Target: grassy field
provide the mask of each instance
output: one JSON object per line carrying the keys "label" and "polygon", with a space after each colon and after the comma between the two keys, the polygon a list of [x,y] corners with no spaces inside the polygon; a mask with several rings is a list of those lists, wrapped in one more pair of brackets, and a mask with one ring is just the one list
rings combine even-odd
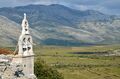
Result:
{"label": "grassy field", "polygon": [[106,46],[97,46],[79,47],[69,47],[51,46],[35,46],[34,49],[36,56],[36,58],[39,57],[46,62],[46,64],[56,69],[61,73],[63,74],[64,78],[65,79],[120,79],[120,57],[118,56],[104,56],[104,52],[105,53],[111,52],[115,50],[120,49],[120,45],[108,45]]}
{"label": "grassy field", "polygon": [[[118,45],[109,45],[107,46],[98,46],[80,47],[66,47],[44,46],[39,46],[34,48],[36,55],[37,56],[41,57],[41,59],[45,61],[48,65],[53,67],[54,68],[55,68],[60,72],[62,73],[65,79],[120,79],[120,57],[118,56],[108,56],[100,55],[97,53],[110,52],[120,48],[120,46]],[[84,53],[81,53],[82,52]],[[98,54],[95,54],[96,53]]]}

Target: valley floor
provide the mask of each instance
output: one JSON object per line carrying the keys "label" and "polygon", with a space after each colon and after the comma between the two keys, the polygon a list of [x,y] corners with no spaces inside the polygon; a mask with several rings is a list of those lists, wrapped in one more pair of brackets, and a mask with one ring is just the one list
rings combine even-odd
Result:
{"label": "valley floor", "polygon": [[111,51],[113,51],[120,48],[120,46],[118,45],[113,45],[111,46],[100,46],[82,47],[64,47],[46,46],[40,46],[35,48],[35,51],[38,57],[39,55],[48,65],[53,67],[57,69],[60,73],[62,73],[65,79],[120,79],[120,57],[118,56],[105,56],[101,54],[107,53]]}
{"label": "valley floor", "polygon": [[[36,46],[34,49],[36,56],[36,58],[39,57],[46,62],[46,64],[58,70],[64,77],[64,79],[120,79],[120,57],[114,54],[114,56],[109,55],[109,53],[114,52],[112,51],[120,49],[120,45],[110,45],[106,46],[98,46],[80,47],[69,47],[51,46]],[[120,53],[119,51],[118,53]]]}

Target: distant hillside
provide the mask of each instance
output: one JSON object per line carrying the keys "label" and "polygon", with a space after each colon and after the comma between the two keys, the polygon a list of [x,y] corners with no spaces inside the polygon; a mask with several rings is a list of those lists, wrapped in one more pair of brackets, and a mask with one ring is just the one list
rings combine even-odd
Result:
{"label": "distant hillside", "polygon": [[15,40],[18,39],[18,36],[20,32],[19,29],[18,25],[19,26],[18,24],[12,21],[11,21],[8,19],[2,16],[0,16],[0,46],[12,45],[10,46],[14,45],[17,41]]}
{"label": "distant hillside", "polygon": [[[0,46],[9,46],[7,47],[11,46],[15,46],[17,44],[19,36],[21,32],[21,26],[18,24],[10,20],[3,16],[0,16]],[[37,32],[33,29],[30,28],[31,32],[32,36],[33,34],[34,39],[36,42],[34,43],[37,43],[38,38],[40,40],[38,32]],[[39,42],[38,43],[39,45]]]}
{"label": "distant hillside", "polygon": [[53,4],[51,5],[35,5],[21,6],[13,8],[0,8],[0,15],[6,16],[8,18],[18,23],[22,23],[21,22],[22,19],[23,13],[27,13],[29,17],[28,16],[31,26],[44,25],[48,26],[49,25],[53,26],[60,25],[73,26],[77,26],[75,25],[81,23],[79,22],[94,21],[100,21],[104,22],[106,21],[110,21],[116,17],[112,16],[106,15],[97,11],[92,10],[82,11],[72,9],[62,5],[57,4]]}
{"label": "distant hillside", "polygon": [[[34,35],[34,40],[39,44],[56,45],[78,45],[97,44],[107,44],[120,43],[120,19],[115,16],[107,15],[97,11],[92,10],[82,11],[72,9],[62,5],[54,4],[52,5],[34,5],[22,6],[11,8],[0,8],[0,15],[4,16],[13,21],[20,24],[23,17],[23,13],[27,13],[28,17],[27,17],[29,21],[32,33],[33,37]],[[11,34],[13,32],[12,30]],[[18,28],[17,26],[16,29]],[[4,36],[6,36],[5,34]]]}

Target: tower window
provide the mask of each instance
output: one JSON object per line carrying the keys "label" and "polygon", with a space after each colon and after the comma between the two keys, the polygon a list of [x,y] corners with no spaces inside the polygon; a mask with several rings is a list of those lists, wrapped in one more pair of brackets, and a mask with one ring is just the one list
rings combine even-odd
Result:
{"label": "tower window", "polygon": [[28,38],[29,43],[30,42],[30,38]]}
{"label": "tower window", "polygon": [[28,49],[24,48],[23,47],[23,51],[26,51]]}
{"label": "tower window", "polygon": [[26,65],[23,66],[26,67]]}
{"label": "tower window", "polygon": [[26,20],[25,23],[26,24],[27,24]]}
{"label": "tower window", "polygon": [[27,31],[27,29],[24,30]]}
{"label": "tower window", "polygon": [[23,40],[25,43],[25,38]]}
{"label": "tower window", "polygon": [[30,48],[32,47],[28,47],[28,50],[32,49]]}

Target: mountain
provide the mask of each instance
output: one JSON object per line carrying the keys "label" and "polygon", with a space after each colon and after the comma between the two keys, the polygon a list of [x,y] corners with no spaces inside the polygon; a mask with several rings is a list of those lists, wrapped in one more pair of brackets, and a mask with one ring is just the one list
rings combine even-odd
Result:
{"label": "mountain", "polygon": [[[9,46],[7,47],[11,46],[15,46],[17,43],[19,36],[21,32],[21,26],[13,21],[12,21],[7,18],[3,16],[0,16],[0,46]],[[36,41],[40,40],[40,38],[38,32],[31,28],[30,27],[31,33],[32,34],[34,39],[36,42],[34,42],[39,44],[40,43]]]}
{"label": "mountain", "polygon": [[114,16],[112,16],[106,15],[97,11],[92,10],[82,11],[72,9],[62,5],[57,4],[53,4],[51,5],[34,5],[22,6],[11,8],[0,8],[0,15],[6,16],[8,18],[18,23],[21,23],[22,18],[23,14],[23,13],[27,13],[28,14],[28,18],[30,22],[31,26],[42,25],[49,25],[47,24],[54,26],[59,25],[74,26],[78,23],[79,25],[79,22],[84,21],[82,22],[87,21],[108,21],[112,20]]}
{"label": "mountain", "polygon": [[[27,13],[27,18],[28,18],[32,33],[32,35],[34,36],[34,40],[38,43],[37,44],[58,45],[78,45],[97,44],[107,44],[120,43],[120,19],[116,16],[104,14],[100,12],[92,10],[81,11],[73,9],[70,8],[62,5],[57,4],[54,4],[50,5],[36,5],[20,6],[12,8],[10,7],[0,8],[0,15],[1,15],[19,24],[20,24],[23,18],[23,13]],[[16,28],[18,28],[21,26],[16,26],[15,24]],[[13,35],[15,33],[14,31]]]}
{"label": "mountain", "polygon": [[0,16],[0,46],[13,45],[13,43],[14,43],[18,42],[16,41],[18,38],[19,33],[20,33],[19,29],[18,25],[19,26],[18,24],[6,18],[7,17]]}

